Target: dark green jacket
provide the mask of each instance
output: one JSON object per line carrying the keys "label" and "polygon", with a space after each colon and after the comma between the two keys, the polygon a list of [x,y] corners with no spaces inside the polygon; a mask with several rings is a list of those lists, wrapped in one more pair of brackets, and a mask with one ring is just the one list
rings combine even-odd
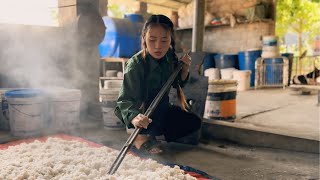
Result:
{"label": "dark green jacket", "polygon": [[[146,86],[150,92],[161,89],[168,79],[174,70],[174,57],[172,52],[170,51],[160,60],[155,60],[151,55],[147,55],[144,62],[142,55],[142,51],[138,52],[138,53],[128,60],[125,71],[124,76],[123,84],[118,97],[116,110],[115,113],[119,118],[119,110],[121,113],[122,120],[129,128],[133,128],[133,125],[131,123],[132,119],[141,112],[141,106],[144,100],[146,92]],[[184,85],[188,79],[188,78],[184,81],[181,80],[181,76],[179,73],[178,80],[180,87]],[[147,80],[147,85],[145,79],[145,75]],[[168,97],[168,93],[164,95]],[[168,98],[162,98],[168,100]],[[147,97],[150,98],[155,98],[153,97]]]}

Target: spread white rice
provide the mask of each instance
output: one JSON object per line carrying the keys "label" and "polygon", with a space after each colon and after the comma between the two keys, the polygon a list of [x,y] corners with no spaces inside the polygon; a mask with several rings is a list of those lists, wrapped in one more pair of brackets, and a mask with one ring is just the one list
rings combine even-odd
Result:
{"label": "spread white rice", "polygon": [[70,141],[57,138],[50,138],[45,142],[35,141],[31,143],[24,143],[15,146],[11,146],[5,150],[0,150],[0,179],[11,179],[18,180],[22,179],[33,180],[39,179],[62,180],[91,180],[95,179],[104,180],[108,179],[111,180],[194,180],[195,178],[187,174],[177,166],[173,168],[160,164],[155,161],[150,159],[144,160],[131,154],[127,154],[124,160],[121,164],[117,172],[112,176],[107,174],[108,171],[119,152],[106,147],[90,147],[87,143],[76,141]]}

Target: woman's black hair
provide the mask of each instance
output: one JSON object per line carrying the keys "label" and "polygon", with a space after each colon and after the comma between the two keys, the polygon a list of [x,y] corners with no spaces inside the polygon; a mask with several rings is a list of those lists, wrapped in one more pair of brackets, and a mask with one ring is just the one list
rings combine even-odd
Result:
{"label": "woman's black hair", "polygon": [[[172,22],[167,16],[163,15],[151,15],[145,23],[142,29],[141,38],[141,42],[142,54],[143,58],[145,58],[147,53],[146,36],[146,35],[148,31],[152,26],[159,25],[167,31],[170,32],[171,40],[171,49],[174,55],[174,63],[177,64],[178,62],[178,57],[176,56],[175,49],[175,39],[174,26]],[[181,108],[187,111],[188,105],[184,94],[178,82],[179,81],[175,79],[174,86],[177,90],[177,94],[179,102]]]}

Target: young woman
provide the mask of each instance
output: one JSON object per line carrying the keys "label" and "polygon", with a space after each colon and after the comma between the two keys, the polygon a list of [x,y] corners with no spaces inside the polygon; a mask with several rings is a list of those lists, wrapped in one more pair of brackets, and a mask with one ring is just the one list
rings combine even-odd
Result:
{"label": "young woman", "polygon": [[[160,148],[159,143],[155,140],[155,136],[164,135],[167,142],[178,140],[198,130],[201,125],[201,119],[197,116],[187,111],[187,105],[181,87],[185,84],[189,77],[189,69],[191,62],[190,56],[185,56],[181,59],[178,59],[175,53],[175,41],[173,24],[169,18],[163,15],[152,15],[145,23],[142,32],[141,42],[142,50],[133,56],[127,63],[122,88],[121,88],[115,112],[118,117],[125,123],[128,128],[144,128],[134,142],[135,147],[140,150],[152,154],[156,154],[162,152]],[[170,105],[169,100],[168,91],[164,96],[153,113],[150,118],[143,115],[143,113],[148,107],[166,82],[174,70],[179,60],[184,62],[183,67],[172,86],[177,89],[180,105],[180,107]]]}

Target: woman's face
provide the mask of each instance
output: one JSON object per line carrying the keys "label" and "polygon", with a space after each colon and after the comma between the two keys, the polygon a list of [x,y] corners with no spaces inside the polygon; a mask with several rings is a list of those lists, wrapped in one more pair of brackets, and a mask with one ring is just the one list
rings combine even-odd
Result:
{"label": "woman's face", "polygon": [[147,49],[149,53],[153,58],[158,59],[162,58],[167,52],[170,47],[171,41],[171,36],[170,32],[165,30],[164,28],[159,25],[155,25],[157,26],[153,26],[147,31],[146,36],[146,43]]}

